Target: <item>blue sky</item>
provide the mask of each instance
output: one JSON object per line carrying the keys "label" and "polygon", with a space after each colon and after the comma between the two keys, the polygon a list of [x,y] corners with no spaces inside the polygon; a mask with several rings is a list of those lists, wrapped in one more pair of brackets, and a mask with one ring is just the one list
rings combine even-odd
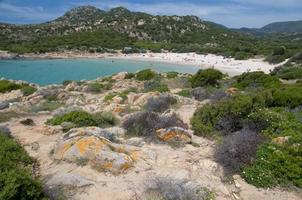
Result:
{"label": "blue sky", "polygon": [[168,15],[196,15],[205,20],[209,20],[226,26],[235,28],[242,27],[252,27],[257,28],[272,22],[283,21],[302,20],[302,0],[175,0],[163,0],[159,1],[153,0],[70,0],[0,0],[0,22],[23,24],[28,23],[38,23],[48,21],[56,18],[71,8],[82,5],[92,5],[105,10],[119,6],[123,6],[133,11],[143,11],[151,14]]}

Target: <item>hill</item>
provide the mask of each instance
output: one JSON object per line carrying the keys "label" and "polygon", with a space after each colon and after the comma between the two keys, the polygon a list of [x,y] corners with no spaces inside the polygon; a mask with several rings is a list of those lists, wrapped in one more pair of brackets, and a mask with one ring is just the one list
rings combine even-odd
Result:
{"label": "hill", "polygon": [[272,23],[267,25],[263,27],[258,29],[254,28],[250,28],[232,29],[239,32],[242,33],[259,36],[276,35],[292,35],[301,34],[302,32],[302,20],[298,21],[295,21],[279,22]]}
{"label": "hill", "polygon": [[236,46],[240,47],[242,45],[246,46],[255,43],[255,39],[250,37],[244,36],[212,22],[204,21],[195,16],[156,16],[140,12],[132,12],[122,7],[114,8],[108,11],[101,10],[92,6],[82,6],[73,9],[67,12],[62,16],[52,21],[40,24],[26,25],[0,24],[0,49],[19,53],[34,52],[57,51],[67,49],[92,50],[97,49],[100,51],[111,49],[122,49],[125,47],[131,47],[134,49],[148,49],[154,51],[159,51],[162,49],[173,50],[179,52],[186,52],[190,51],[218,53],[224,52],[234,46],[233,41],[236,41]]}
{"label": "hill", "polygon": [[[133,12],[123,7],[114,8],[108,11],[101,10],[92,6],[81,6],[72,9],[60,17],[52,21],[39,24],[17,25],[12,24],[0,23],[0,50],[4,50],[21,54],[28,53],[60,52],[66,50],[88,52],[114,52],[124,49],[124,53],[133,53],[144,52],[147,50],[154,52],[160,52],[163,50],[180,53],[186,52],[207,53],[217,54],[241,60],[250,58],[258,55],[270,56],[273,50],[281,46],[286,48],[286,54],[278,57],[277,62],[281,61],[293,55],[301,49],[301,41],[300,37],[274,38],[258,38],[253,35],[264,34],[256,29],[242,29],[241,32],[245,33],[251,31],[250,35],[240,33],[215,23],[203,20],[196,16],[170,16],[152,15],[140,12]],[[272,30],[269,25],[265,30]]]}

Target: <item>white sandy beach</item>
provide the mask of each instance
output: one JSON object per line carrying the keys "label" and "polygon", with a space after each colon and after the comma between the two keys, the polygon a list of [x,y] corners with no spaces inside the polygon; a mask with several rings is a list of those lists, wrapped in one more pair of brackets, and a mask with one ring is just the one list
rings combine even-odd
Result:
{"label": "white sandy beach", "polygon": [[244,60],[236,60],[232,58],[225,58],[222,56],[215,55],[213,54],[201,55],[194,53],[147,53],[145,54],[132,54],[113,56],[113,58],[124,59],[129,59],[154,62],[164,62],[176,64],[189,65],[194,65],[199,66],[202,68],[214,68],[219,70],[232,76],[239,75],[245,72],[252,71],[262,71],[268,73],[276,67],[285,63],[276,64],[278,65],[273,65],[269,63],[264,61],[264,58],[259,58]]}
{"label": "white sandy beach", "polygon": [[[214,68],[226,73],[231,76],[239,75],[245,72],[252,71],[262,71],[268,73],[276,67],[285,63],[282,63],[275,65],[270,64],[264,61],[264,58],[257,58],[245,60],[236,60],[232,58],[225,58],[222,56],[212,54],[202,55],[194,53],[157,53],[125,54],[119,53],[115,54],[103,53],[93,53],[71,52],[65,52],[63,53],[56,53],[34,54],[26,54],[21,56],[21,58],[51,59],[72,58],[82,58],[97,59],[104,58],[123,59],[127,59],[143,61],[154,62],[162,62],[174,64],[189,65],[199,66],[204,69],[207,68]],[[0,51],[0,58],[8,58],[12,55],[6,52]]]}

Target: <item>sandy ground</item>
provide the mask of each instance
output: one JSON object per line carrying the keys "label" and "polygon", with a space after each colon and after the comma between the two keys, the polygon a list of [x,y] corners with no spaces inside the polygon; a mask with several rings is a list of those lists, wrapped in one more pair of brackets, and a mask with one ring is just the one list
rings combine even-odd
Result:
{"label": "sandy ground", "polygon": [[[282,63],[275,65],[270,64],[262,58],[243,60],[236,60],[232,58],[225,58],[222,56],[215,55],[213,54],[201,55],[194,53],[155,53],[133,54],[124,54],[120,53],[114,54],[102,53],[91,53],[69,52],[65,52],[63,53],[56,53],[34,54],[27,54],[20,56],[23,58],[47,59],[62,58],[81,58],[98,59],[102,58],[125,59],[136,60],[152,62],[159,62],[175,64],[188,65],[198,66],[202,68],[214,68],[220,70],[225,73],[231,76],[239,75],[244,72],[253,71],[263,71],[266,73],[268,73],[276,67],[285,63]],[[0,58],[8,58],[12,56],[12,55],[0,50]]]}

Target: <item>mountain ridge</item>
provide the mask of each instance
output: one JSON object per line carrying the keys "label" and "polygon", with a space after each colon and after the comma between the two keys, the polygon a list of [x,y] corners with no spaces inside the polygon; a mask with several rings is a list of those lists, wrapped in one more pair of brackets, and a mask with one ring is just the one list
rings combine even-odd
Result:
{"label": "mountain ridge", "polygon": [[231,29],[233,30],[241,33],[258,36],[278,35],[290,35],[301,34],[302,32],[302,20],[298,20],[296,21],[291,21],[275,22],[268,24],[260,28],[248,28],[244,27],[237,29]]}

